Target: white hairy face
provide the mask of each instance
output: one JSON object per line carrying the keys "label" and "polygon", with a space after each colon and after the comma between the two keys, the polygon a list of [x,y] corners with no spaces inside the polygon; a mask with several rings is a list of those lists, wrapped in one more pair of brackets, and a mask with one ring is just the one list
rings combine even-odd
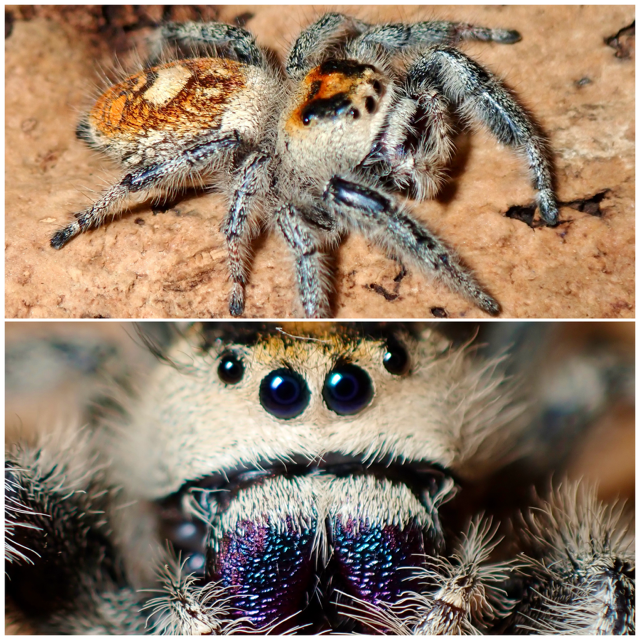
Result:
{"label": "white hairy face", "polygon": [[396,606],[408,591],[419,586],[416,576],[426,574],[429,560],[443,552],[445,541],[438,510],[455,492],[454,476],[475,476],[500,460],[521,410],[494,364],[479,365],[435,330],[294,323],[268,329],[239,325],[228,331],[216,325],[194,327],[167,352],[166,363],[154,372],[137,402],[130,407],[127,428],[118,431],[113,458],[119,469],[118,480],[136,500],[151,501],[158,507],[160,538],[171,541],[189,571],[205,584],[233,593],[228,614],[230,621],[246,615],[253,630],[283,632],[303,623],[312,631],[344,629],[345,609],[333,600],[346,598],[347,607]]}
{"label": "white hairy face", "polygon": [[[251,343],[217,340],[204,351],[200,346],[201,336],[195,331],[175,345],[168,355],[176,366],[159,366],[138,405],[132,408],[132,422],[118,443],[118,458],[122,461],[127,479],[135,476],[134,486],[141,487],[145,498],[159,498],[176,490],[185,482],[242,465],[250,467],[262,462],[304,457],[315,461],[330,453],[359,456],[371,462],[387,459],[428,462],[470,476],[494,455],[495,438],[488,437],[505,429],[520,414],[503,379],[491,367],[475,365],[438,333],[427,329],[420,336],[396,335],[390,343],[384,336],[365,339],[354,331],[309,325],[292,325],[289,334],[274,332],[254,336]],[[346,416],[330,408],[323,394],[331,375],[344,363],[365,373],[371,384],[371,400]],[[282,417],[265,407],[260,397],[260,387],[269,375],[281,369],[292,371],[308,396],[294,416]],[[220,375],[224,361],[238,361],[243,373],[237,381],[227,383]],[[385,366],[385,355],[396,351],[407,361],[399,373],[391,373]]]}

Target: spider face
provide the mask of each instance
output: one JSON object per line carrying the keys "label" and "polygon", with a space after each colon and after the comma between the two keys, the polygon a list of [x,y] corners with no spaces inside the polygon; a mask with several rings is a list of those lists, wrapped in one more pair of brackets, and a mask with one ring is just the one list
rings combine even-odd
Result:
{"label": "spider face", "polygon": [[[85,337],[63,332],[67,339],[39,333],[28,344],[8,344],[8,396],[21,397],[16,407],[42,401],[43,384],[49,397],[62,392],[83,418],[36,441],[8,446],[5,473],[8,611],[40,633],[179,634],[356,632],[396,635],[442,635],[544,632],[603,635],[634,632],[634,546],[626,527],[633,521],[620,507],[599,504],[594,491],[562,480],[547,502],[531,502],[537,477],[557,477],[575,443],[584,444],[585,426],[624,386],[633,400],[632,368],[626,355],[594,358],[563,352],[560,369],[535,364],[548,360],[549,333],[528,323],[490,323],[480,328],[489,344],[468,349],[469,325],[362,323],[338,326],[316,323],[206,323],[171,331],[164,322],[144,331],[158,362],[139,367],[145,355],[127,342],[121,348],[97,350]],[[550,389],[529,397],[539,377]],[[505,358],[504,344],[524,338]],[[69,378],[82,388],[69,393]],[[529,373],[518,379],[521,366]]]}
{"label": "spider face", "polygon": [[[169,541],[199,585],[217,584],[233,595],[222,628],[241,618],[253,629],[285,631],[303,625],[306,633],[334,630],[357,630],[347,612],[356,601],[365,611],[383,602],[395,605],[412,589],[421,589],[416,574],[427,569],[427,558],[443,554],[445,539],[437,508],[456,493],[451,470],[464,468],[467,475],[484,454],[464,455],[466,435],[453,445],[449,424],[464,424],[468,413],[477,416],[481,405],[492,404],[492,412],[515,403],[507,394],[499,397],[491,391],[460,408],[455,394],[447,398],[445,390],[461,379],[468,364],[452,355],[450,343],[437,332],[418,333],[374,329],[366,338],[355,328],[297,324],[278,331],[260,329],[222,338],[215,325],[190,335],[165,354],[173,366],[159,369],[129,428],[131,439],[117,454],[127,486],[142,488],[157,514],[160,536]],[[134,465],[131,455],[144,440],[147,456]],[[416,415],[424,415],[424,424],[416,428]],[[431,391],[424,392],[426,379],[431,381]]]}
{"label": "spider face", "polygon": [[[497,314],[500,306],[445,244],[410,214],[406,196],[421,200],[437,195],[453,153],[452,111],[486,126],[498,141],[517,150],[526,158],[543,221],[556,225],[558,213],[545,146],[534,124],[497,78],[452,46],[465,39],[511,44],[520,40],[517,32],[445,22],[369,25],[351,17],[329,13],[304,30],[292,46],[283,69],[269,62],[248,31],[220,23],[171,23],[160,28],[160,44],[145,70],[108,89],[78,126],[78,135],[92,146],[116,158],[126,170],[122,179],[50,241],[58,249],[80,232],[97,227],[122,211],[132,194],[167,195],[188,185],[215,185],[226,200],[228,212],[221,228],[227,246],[231,286],[229,310],[232,315],[243,314],[251,241],[262,226],[279,233],[293,258],[298,292],[304,315],[311,317],[331,315],[328,254],[350,230],[360,232],[394,259],[440,280],[489,314]],[[164,49],[175,49],[178,59],[163,63]]]}

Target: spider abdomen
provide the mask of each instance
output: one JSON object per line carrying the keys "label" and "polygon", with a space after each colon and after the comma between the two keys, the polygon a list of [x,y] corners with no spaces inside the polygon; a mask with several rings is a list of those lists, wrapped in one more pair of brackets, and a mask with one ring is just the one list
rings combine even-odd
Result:
{"label": "spider abdomen", "polygon": [[132,165],[131,154],[141,158],[154,156],[148,150],[155,145],[187,146],[214,131],[226,132],[235,131],[245,140],[254,141],[260,137],[260,128],[257,123],[263,120],[266,107],[265,93],[268,89],[269,80],[261,70],[232,60],[212,58],[198,58],[181,60],[150,68],[131,76],[111,87],[99,97],[81,127],[81,137],[121,158],[126,156]]}

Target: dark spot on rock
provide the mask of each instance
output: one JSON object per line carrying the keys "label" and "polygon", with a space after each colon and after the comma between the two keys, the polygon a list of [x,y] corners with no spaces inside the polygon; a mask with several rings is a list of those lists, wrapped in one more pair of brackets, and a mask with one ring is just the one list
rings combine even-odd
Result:
{"label": "dark spot on rock", "polygon": [[577,88],[581,88],[593,82],[589,77],[585,76],[575,82],[575,84]]}
{"label": "dark spot on rock", "polygon": [[525,206],[515,205],[509,208],[506,213],[506,217],[521,221],[533,228],[534,226],[533,221],[536,208],[535,204]]}
{"label": "dark spot on rock", "polygon": [[173,198],[161,201],[162,202],[156,202],[152,204],[152,212],[154,216],[160,213],[165,213],[173,208],[176,216],[180,216],[182,212],[177,209],[175,209],[184,196],[177,195]]}
{"label": "dark spot on rock", "polygon": [[136,225],[144,226],[145,224],[145,223],[144,219],[140,218],[136,218],[134,221]]}
{"label": "dark spot on rock", "polygon": [[622,59],[630,59],[634,55],[635,49],[635,19],[631,24],[619,30],[616,34],[605,39],[604,41],[606,45],[611,47],[616,50],[615,57]]}
{"label": "dark spot on rock", "polygon": [[602,212],[600,208],[600,204],[607,195],[609,194],[610,190],[606,189],[601,191],[590,197],[563,203],[559,203],[563,206],[566,206],[579,211],[587,213],[590,215],[601,217],[602,216]]}
{"label": "dark spot on rock", "polygon": [[398,297],[398,293],[391,293],[382,286],[378,284],[374,283],[372,284],[366,285],[366,288],[373,291],[378,294],[383,296],[387,301],[395,301]]}
{"label": "dark spot on rock", "polygon": [[5,11],[5,39],[11,35],[13,29],[13,25],[15,21],[14,14],[10,11]]}
{"label": "dark spot on rock", "polygon": [[449,316],[448,315],[445,309],[440,307],[434,307],[430,310],[432,314],[432,315],[437,318],[446,318]]}
{"label": "dark spot on rock", "polygon": [[38,124],[38,120],[34,118],[29,118],[23,121],[22,120],[20,127],[23,132],[27,134],[31,133],[35,129]]}
{"label": "dark spot on rock", "polygon": [[406,276],[407,272],[404,266],[402,265],[401,264],[401,269],[399,273],[394,277],[394,282],[398,284],[402,281],[405,276]]}

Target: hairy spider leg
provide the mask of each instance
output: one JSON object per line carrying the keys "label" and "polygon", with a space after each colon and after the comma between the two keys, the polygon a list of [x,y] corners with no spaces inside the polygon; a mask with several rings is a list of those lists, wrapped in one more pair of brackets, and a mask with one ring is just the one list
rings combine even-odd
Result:
{"label": "hairy spider leg", "polygon": [[51,240],[51,246],[59,250],[71,239],[82,232],[100,227],[107,221],[108,217],[121,213],[121,205],[130,194],[164,186],[174,185],[198,172],[206,173],[213,165],[217,164],[221,153],[232,151],[237,148],[240,143],[236,133],[231,133],[205,142],[201,142],[169,161],[136,170],[125,175],[120,181],[105,192],[103,196],[87,209],[75,214],[76,220],[54,234]]}
{"label": "hairy spider leg", "polygon": [[228,251],[228,266],[232,287],[229,302],[229,308],[231,315],[236,316],[242,315],[245,303],[245,287],[247,282],[248,264],[250,252],[250,244],[258,228],[258,224],[251,224],[251,214],[258,197],[266,192],[268,186],[270,157],[262,152],[257,151],[249,154],[243,160],[239,169],[232,198],[228,212],[221,226],[221,231],[225,237]]}
{"label": "hairy spider leg", "polygon": [[523,152],[528,162],[532,183],[537,192],[537,200],[542,218],[550,226],[558,223],[558,210],[553,188],[551,168],[542,138],[529,117],[498,79],[463,53],[450,47],[436,46],[421,54],[408,70],[407,81],[417,93],[422,85],[429,90],[434,83],[445,96],[460,108],[461,113],[470,120],[475,120],[484,124],[499,142]]}
{"label": "hairy spider leg", "polygon": [[444,246],[442,242],[380,190],[336,176],[330,180],[325,191],[324,197],[344,218],[349,227],[359,229],[364,235],[399,259],[410,261],[427,274],[439,278],[451,289],[459,292],[487,313],[494,315],[498,313],[500,308],[496,300],[484,291],[451,251]]}

